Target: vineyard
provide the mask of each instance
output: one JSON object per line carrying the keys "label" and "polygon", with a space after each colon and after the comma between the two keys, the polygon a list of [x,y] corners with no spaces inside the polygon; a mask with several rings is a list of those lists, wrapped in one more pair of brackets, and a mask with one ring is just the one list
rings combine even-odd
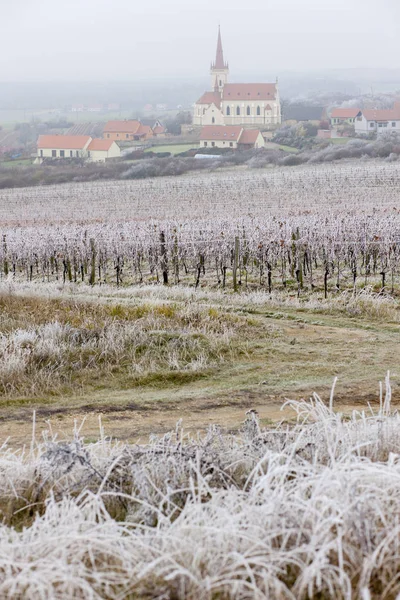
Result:
{"label": "vineyard", "polygon": [[370,285],[394,292],[400,275],[400,213],[396,210],[400,180],[397,166],[375,163],[372,167],[356,166],[304,167],[290,171],[274,170],[250,176],[247,172],[217,173],[137,183],[81,184],[24,190],[9,190],[1,194],[1,218],[0,275],[22,276],[29,280],[123,284],[151,283],[229,286],[235,289],[256,285],[265,287],[269,292],[277,288],[323,290],[325,294],[345,288]]}
{"label": "vineyard", "polygon": [[264,170],[234,169],[136,181],[115,181],[80,183],[71,183],[60,185],[0,190],[0,223],[12,226],[38,225],[52,223],[116,223],[129,221],[168,220],[179,218],[194,220],[212,220],[217,217],[242,218],[248,216],[263,218],[269,214],[279,217],[306,212],[361,213],[368,215],[377,210],[392,210],[397,207],[400,173],[398,166],[390,163],[371,162],[354,162],[324,165],[308,165],[290,168],[271,168]]}

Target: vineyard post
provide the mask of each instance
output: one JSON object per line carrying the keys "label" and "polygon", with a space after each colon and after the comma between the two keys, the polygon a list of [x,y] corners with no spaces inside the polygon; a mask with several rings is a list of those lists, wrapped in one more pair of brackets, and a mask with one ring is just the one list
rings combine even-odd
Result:
{"label": "vineyard post", "polygon": [[234,257],[233,268],[233,284],[234,292],[238,292],[237,273],[238,266],[239,260],[239,237],[236,236],[235,239]]}
{"label": "vineyard post", "polygon": [[166,243],[164,230],[160,232],[161,256],[161,266],[163,277],[163,283],[164,285],[168,285],[168,269],[167,260]]}
{"label": "vineyard post", "polygon": [[3,238],[3,245],[4,261],[3,268],[4,272],[4,276],[7,277],[9,272],[8,264],[7,259],[7,247],[6,236],[4,233]]}
{"label": "vineyard post", "polygon": [[95,283],[96,275],[96,259],[95,242],[93,238],[90,238],[91,258],[91,268],[89,282],[92,287]]}

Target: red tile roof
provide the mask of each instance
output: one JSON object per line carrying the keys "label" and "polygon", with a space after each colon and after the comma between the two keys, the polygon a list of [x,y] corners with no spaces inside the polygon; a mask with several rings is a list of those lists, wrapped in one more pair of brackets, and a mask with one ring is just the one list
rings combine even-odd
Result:
{"label": "red tile roof", "polygon": [[240,137],[241,133],[243,129],[241,126],[208,125],[203,127],[201,131],[200,138],[202,140],[215,140],[222,141],[220,140],[238,141]]}
{"label": "red tile roof", "polygon": [[244,129],[240,137],[239,142],[241,144],[250,144],[254,145],[256,143],[257,139],[260,134],[260,131],[255,129]]}
{"label": "red tile roof", "polygon": [[83,149],[92,138],[89,136],[79,136],[57,135],[40,135],[37,143],[37,147],[43,149],[64,149],[79,150]]}
{"label": "red tile roof", "polygon": [[121,133],[136,134],[141,124],[138,120],[123,120],[121,121],[111,121],[107,122],[104,128],[104,133]]}
{"label": "red tile roof", "polygon": [[112,140],[94,139],[93,139],[89,145],[87,149],[90,151],[108,151],[111,147],[113,143],[116,143]]}
{"label": "red tile roof", "polygon": [[161,134],[165,133],[165,128],[163,126],[159,125],[158,125],[153,128],[153,133],[158,135]]}
{"label": "red tile roof", "polygon": [[224,101],[235,100],[244,100],[257,101],[255,100],[263,101],[268,100],[270,101],[276,99],[277,89],[276,84],[262,83],[259,84],[255,83],[229,83],[224,85],[222,98]]}
{"label": "red tile roof", "polygon": [[136,134],[137,135],[151,135],[153,132],[152,127],[148,125],[146,125],[140,124],[140,126],[137,131]]}
{"label": "red tile roof", "polygon": [[369,121],[389,121],[400,120],[400,107],[395,105],[395,109],[382,109],[384,110],[376,109],[365,109],[361,111],[365,118]]}
{"label": "red tile roof", "polygon": [[201,98],[197,101],[197,104],[203,104],[210,105],[213,103],[219,108],[220,108],[221,102],[221,94],[218,92],[205,92]]}
{"label": "red tile roof", "polygon": [[361,110],[358,108],[334,108],[331,114],[331,118],[341,118],[345,119],[350,118],[355,118]]}

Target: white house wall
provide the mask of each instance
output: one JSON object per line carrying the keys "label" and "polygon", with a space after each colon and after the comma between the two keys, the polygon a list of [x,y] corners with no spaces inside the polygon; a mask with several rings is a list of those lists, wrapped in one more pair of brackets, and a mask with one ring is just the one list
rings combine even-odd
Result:
{"label": "white house wall", "polygon": [[362,117],[356,119],[355,124],[355,133],[359,134],[366,135],[372,132],[374,133],[381,134],[395,132],[400,132],[400,120],[388,121],[386,127],[380,125],[375,121],[368,121],[363,114]]}

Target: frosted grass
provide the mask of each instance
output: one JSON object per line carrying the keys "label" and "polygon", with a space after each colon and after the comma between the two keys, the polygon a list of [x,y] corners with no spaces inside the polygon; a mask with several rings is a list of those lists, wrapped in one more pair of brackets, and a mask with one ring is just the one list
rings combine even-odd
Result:
{"label": "frosted grass", "polygon": [[329,407],[316,394],[308,402],[289,402],[298,419],[292,427],[281,424],[271,429],[261,430],[256,413],[250,411],[238,435],[227,435],[214,425],[204,436],[188,437],[178,423],[176,430],[162,437],[152,437],[146,445],[126,446],[108,439],[101,427],[99,442],[85,445],[77,428],[72,442],[60,442],[53,438],[32,444],[24,450],[12,451],[5,443],[0,450],[0,475],[1,503],[4,523],[0,527],[0,598],[185,598],[194,599],[233,598],[238,599],[377,598],[396,598],[400,592],[400,416],[391,409],[391,388],[388,376],[378,410],[355,411],[348,419],[334,411],[334,398]]}

